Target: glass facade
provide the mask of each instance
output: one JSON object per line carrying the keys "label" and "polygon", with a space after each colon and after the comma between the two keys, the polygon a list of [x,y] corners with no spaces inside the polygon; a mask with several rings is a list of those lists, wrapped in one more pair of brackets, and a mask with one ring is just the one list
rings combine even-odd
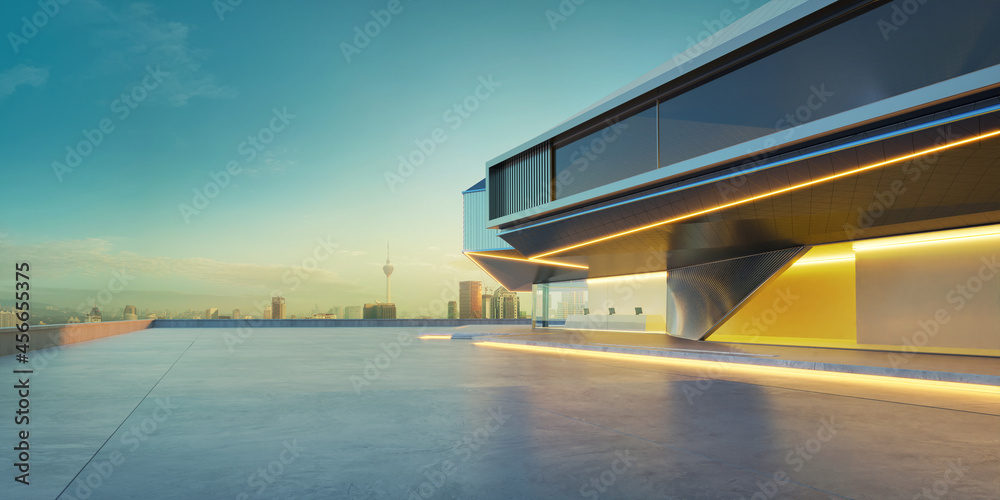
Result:
{"label": "glass facade", "polygon": [[[665,332],[667,293],[666,272],[658,272],[610,278],[600,278],[533,285],[533,319],[536,327],[558,327],[592,329],[633,329],[639,331]],[[649,320],[629,323],[624,320],[630,320],[642,315]],[[608,317],[615,321],[609,327]],[[610,316],[613,307],[615,316]],[[614,327],[615,322],[620,326]]]}
{"label": "glass facade", "polygon": [[660,100],[586,135],[554,147],[552,200],[557,200],[662,167],[787,129],[785,140],[792,139],[793,127],[999,64],[1000,60],[1000,2],[993,0],[959,0],[952,2],[911,1],[886,3],[793,44],[681,94]]}
{"label": "glass facade", "polygon": [[660,166],[665,166],[953,78],[1000,63],[1000,2],[993,0],[962,0],[943,2],[889,2],[682,94],[660,102],[659,115]]}
{"label": "glass facade", "polygon": [[648,107],[590,134],[555,149],[554,172],[554,198],[559,199],[655,169],[657,161],[656,126],[656,108],[652,104]]}

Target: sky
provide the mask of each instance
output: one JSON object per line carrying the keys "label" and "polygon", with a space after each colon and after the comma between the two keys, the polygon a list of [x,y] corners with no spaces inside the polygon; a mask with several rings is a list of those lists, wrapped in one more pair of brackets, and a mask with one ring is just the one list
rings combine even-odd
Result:
{"label": "sky", "polygon": [[[0,202],[0,265],[30,261],[37,300],[70,308],[86,297],[103,297],[112,310],[143,296],[139,309],[168,307],[152,303],[170,296],[170,308],[241,307],[246,312],[275,292],[285,295],[289,315],[384,299],[386,244],[394,267],[391,297],[401,312],[443,314],[441,303],[457,298],[457,280],[473,279],[498,286],[462,255],[462,191],[485,177],[485,162],[537,136],[693,45],[708,27],[743,16],[765,2],[758,0],[656,1],[561,0],[455,1],[405,0],[332,1],[188,0],[149,2],[102,0],[44,0],[40,2],[4,2],[0,12],[0,180],[5,192]],[[400,157],[420,160],[400,167]]]}

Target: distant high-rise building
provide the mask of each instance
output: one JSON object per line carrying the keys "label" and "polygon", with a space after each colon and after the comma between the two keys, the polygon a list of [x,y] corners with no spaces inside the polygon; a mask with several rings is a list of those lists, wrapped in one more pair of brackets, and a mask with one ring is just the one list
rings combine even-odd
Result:
{"label": "distant high-rise building", "polygon": [[285,298],[283,297],[277,296],[272,298],[271,311],[271,319],[285,319]]}
{"label": "distant high-rise building", "polygon": [[481,297],[481,302],[482,318],[486,319],[494,317],[491,305],[492,305],[492,297],[489,293],[484,293]]}
{"label": "distant high-rise building", "polygon": [[363,311],[363,319],[396,319],[396,308],[394,304],[377,302],[373,304],[365,304]]}
{"label": "distant high-rise building", "polygon": [[204,319],[219,319],[219,312],[218,308],[207,308],[205,314]]}
{"label": "distant high-rise building", "polygon": [[456,301],[449,301],[447,307],[447,315],[448,319],[458,319],[458,305]]}
{"label": "distant high-rise building", "polygon": [[386,276],[386,304],[392,304],[391,293],[391,286],[390,277],[394,270],[394,268],[390,262],[388,252],[388,242],[387,245],[387,258],[386,263],[383,267],[383,271]]}
{"label": "distant high-rise building", "polygon": [[138,320],[138,315],[137,311],[136,306],[132,305],[126,305],[123,312],[123,319],[127,321],[128,320]]}
{"label": "distant high-rise building", "polygon": [[10,328],[16,326],[16,317],[14,311],[0,310],[0,328]]}
{"label": "distant high-rise building", "polygon": [[482,299],[481,295],[482,287],[482,282],[476,281],[464,281],[459,283],[460,287],[459,306],[459,319],[471,319],[482,318]]}
{"label": "distant high-rise building", "polygon": [[327,313],[333,315],[337,318],[343,318],[343,315],[342,308],[338,306],[335,306],[328,309]]}
{"label": "distant high-rise building", "polygon": [[363,308],[360,306],[348,306],[344,308],[344,319],[363,319]]}
{"label": "distant high-rise building", "polygon": [[85,322],[90,323],[102,322],[102,317],[100,312],[98,308],[95,303],[90,312],[86,317]]}
{"label": "distant high-rise building", "polygon": [[263,319],[272,319],[272,313],[271,306],[265,306],[263,312]]}
{"label": "distant high-rise building", "polygon": [[499,319],[514,319],[519,318],[519,298],[516,293],[508,291],[505,287],[500,287],[494,292],[493,299],[493,317]]}
{"label": "distant high-rise building", "polygon": [[242,319],[241,313],[240,309],[234,309],[232,315],[232,319]]}

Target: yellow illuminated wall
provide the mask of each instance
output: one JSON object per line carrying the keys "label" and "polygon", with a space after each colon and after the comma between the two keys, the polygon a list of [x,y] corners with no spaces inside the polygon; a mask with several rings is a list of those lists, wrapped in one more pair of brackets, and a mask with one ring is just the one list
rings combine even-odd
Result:
{"label": "yellow illuminated wall", "polygon": [[746,304],[707,339],[712,341],[765,343],[849,347],[856,343],[856,317],[854,261],[850,243],[813,248],[795,264],[763,287]]}

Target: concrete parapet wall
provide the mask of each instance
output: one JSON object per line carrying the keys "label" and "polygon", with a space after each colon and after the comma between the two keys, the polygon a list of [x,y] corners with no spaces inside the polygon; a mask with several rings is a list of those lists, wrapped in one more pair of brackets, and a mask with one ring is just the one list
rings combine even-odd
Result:
{"label": "concrete parapet wall", "polygon": [[[149,328],[153,320],[137,320],[133,321],[122,321],[57,325],[31,325],[29,331],[29,347],[31,351],[129,333]],[[16,337],[20,332],[15,328],[2,328],[0,332],[0,357],[17,353],[17,347]]]}
{"label": "concrete parapet wall", "polygon": [[236,328],[240,327],[267,328],[309,327],[314,328],[347,327],[353,328],[368,327],[454,327],[470,325],[531,325],[531,319],[366,319],[261,319],[241,320],[225,319],[158,319],[153,321],[151,328]]}

